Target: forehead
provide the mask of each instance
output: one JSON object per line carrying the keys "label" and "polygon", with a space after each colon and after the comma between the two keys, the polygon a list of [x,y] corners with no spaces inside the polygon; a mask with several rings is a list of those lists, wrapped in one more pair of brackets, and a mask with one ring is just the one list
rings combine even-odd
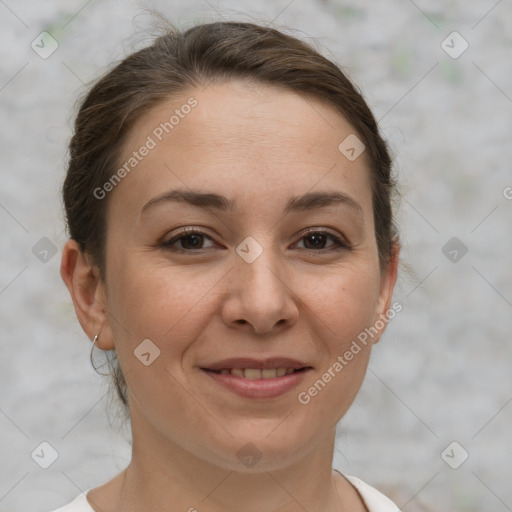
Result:
{"label": "forehead", "polygon": [[122,195],[124,205],[129,204],[132,210],[140,210],[147,201],[166,190],[174,188],[201,188],[218,191],[229,197],[238,197],[237,205],[249,204],[256,195],[267,206],[271,198],[284,200],[291,195],[303,194],[318,187],[324,190],[334,188],[359,197],[359,202],[371,202],[369,176],[364,153],[354,161],[347,159],[338,148],[341,142],[354,133],[353,127],[332,107],[318,100],[277,87],[241,82],[226,82],[190,89],[162,103],[145,114],[132,128],[123,147],[120,166],[129,161],[144,146],[151,147],[136,164],[116,188],[114,195]]}

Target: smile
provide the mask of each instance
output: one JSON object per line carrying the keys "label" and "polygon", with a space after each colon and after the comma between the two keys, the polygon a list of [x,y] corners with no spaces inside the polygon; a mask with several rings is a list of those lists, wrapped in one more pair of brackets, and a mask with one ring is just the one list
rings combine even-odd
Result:
{"label": "smile", "polygon": [[281,368],[267,369],[245,368],[229,368],[217,370],[206,370],[225,375],[233,375],[247,379],[257,380],[258,379],[273,379],[277,377],[282,377],[305,369],[286,368]]}
{"label": "smile", "polygon": [[211,379],[223,389],[244,398],[259,399],[269,399],[279,397],[299,386],[305,377],[306,373],[313,369],[310,367],[304,367],[299,369],[279,367],[281,368],[269,369],[237,368],[216,370],[201,368],[202,373]]}

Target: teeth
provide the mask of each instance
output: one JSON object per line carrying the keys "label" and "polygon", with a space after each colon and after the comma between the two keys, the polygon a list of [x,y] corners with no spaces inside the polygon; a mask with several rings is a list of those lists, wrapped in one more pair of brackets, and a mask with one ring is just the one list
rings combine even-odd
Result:
{"label": "teeth", "polygon": [[237,368],[231,369],[221,369],[219,373],[224,375],[229,374],[244,378],[253,380],[260,379],[270,379],[287,375],[294,373],[295,369],[291,368],[263,369],[253,369],[249,368],[245,369]]}

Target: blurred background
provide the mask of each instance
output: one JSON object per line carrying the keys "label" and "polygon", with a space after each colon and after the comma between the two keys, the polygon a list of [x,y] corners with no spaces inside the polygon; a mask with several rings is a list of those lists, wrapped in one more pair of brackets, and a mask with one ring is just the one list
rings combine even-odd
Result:
{"label": "blurred background", "polygon": [[215,20],[244,20],[272,25],[313,43],[323,54],[339,63],[364,93],[393,152],[402,195],[398,211],[404,266],[394,299],[404,305],[373,352],[367,377],[358,398],[339,426],[334,465],[347,474],[356,475],[391,496],[403,511],[512,511],[512,282],[512,63],[512,2],[508,0],[453,1],[385,0],[380,2],[333,0],[173,1],[67,0],[28,1],[0,0],[0,107],[2,113],[0,167],[0,330],[1,334],[0,387],[0,512],[45,512],[69,502],[82,491],[107,481],[127,465],[130,456],[129,433],[115,420],[115,404],[109,403],[108,378],[97,375],[89,362],[90,342],[80,328],[59,273],[61,247],[66,242],[60,196],[75,102],[87,83],[99,76],[110,63],[149,43],[154,32],[144,8],[158,8],[180,28]]}

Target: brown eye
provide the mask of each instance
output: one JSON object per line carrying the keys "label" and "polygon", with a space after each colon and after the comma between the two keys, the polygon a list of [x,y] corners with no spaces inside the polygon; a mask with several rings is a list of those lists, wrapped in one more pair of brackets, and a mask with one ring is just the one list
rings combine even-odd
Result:
{"label": "brown eye", "polygon": [[167,249],[179,252],[191,252],[203,249],[203,246],[205,239],[213,240],[210,237],[201,231],[196,229],[186,229],[181,231],[178,235],[169,240],[162,243],[162,246]]}
{"label": "brown eye", "polygon": [[[348,249],[349,247],[344,241],[344,240],[328,232],[324,231],[310,231],[302,237],[301,240],[308,241],[304,243],[306,250],[311,250],[315,252],[335,250],[345,248],[343,249]],[[330,246],[326,247],[326,244],[329,239],[335,243]]]}
{"label": "brown eye", "polygon": [[[177,252],[193,252],[205,249],[204,244],[205,240],[214,241],[206,233],[194,228],[186,228],[171,239],[160,244],[166,249]],[[321,230],[311,230],[301,237],[300,241],[305,241],[304,246],[304,250],[315,252],[325,252],[344,249],[350,249],[349,245],[341,238],[329,232]],[[331,244],[326,246],[330,240]]]}

